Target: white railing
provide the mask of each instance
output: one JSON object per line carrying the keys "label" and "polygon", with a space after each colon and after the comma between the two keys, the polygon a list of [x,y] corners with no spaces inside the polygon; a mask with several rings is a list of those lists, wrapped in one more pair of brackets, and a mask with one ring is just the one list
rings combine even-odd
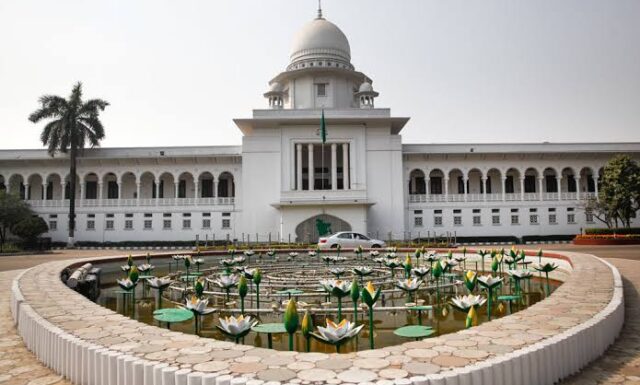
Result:
{"label": "white railing", "polygon": [[484,201],[484,197],[483,194],[467,194],[467,201],[474,202]]}
{"label": "white railing", "polygon": [[524,200],[527,201],[539,200],[539,194],[537,193],[525,193],[524,196]]}
{"label": "white railing", "polygon": [[446,200],[446,195],[442,194],[431,194],[429,197],[429,201],[432,202],[445,202]]}
{"label": "white railing", "polygon": [[[465,201],[465,194],[452,194],[448,195],[440,194],[409,194],[409,203],[444,202],[461,202]],[[540,199],[540,193],[526,193],[522,195],[521,193],[508,193],[504,195],[504,201],[521,201],[524,196],[524,201],[535,201]],[[561,193],[553,192],[545,192],[542,199],[546,201],[565,200],[577,200],[577,193],[571,193],[565,192]],[[466,202],[479,202],[485,200],[485,195],[481,194],[467,194]],[[486,201],[492,202],[503,201],[503,193],[486,194]],[[595,192],[584,192],[579,195],[581,200],[596,198]]]}
{"label": "white railing", "polygon": [[463,202],[464,200],[465,194],[451,194],[448,196],[450,202]]}
{"label": "white railing", "polygon": [[412,203],[422,203],[427,202],[427,198],[426,194],[413,194],[409,195],[409,202]]}
{"label": "white railing", "polygon": [[[166,198],[156,199],[152,198],[136,199],[92,199],[76,200],[76,207],[153,207],[160,206],[164,207],[169,206],[201,206],[228,205],[235,205],[235,197],[212,197],[210,198]],[[69,207],[69,200],[29,200],[27,202],[33,207],[44,208]]]}
{"label": "white railing", "polygon": [[590,199],[594,199],[597,197],[595,192],[585,192],[581,193],[581,199],[585,200]]}
{"label": "white railing", "polygon": [[489,201],[501,201],[502,199],[502,193],[489,193],[491,194],[486,194],[486,200]]}
{"label": "white railing", "polygon": [[509,193],[505,194],[505,200],[508,201],[517,201],[521,200],[521,194],[519,193]]}
{"label": "white railing", "polygon": [[577,198],[577,193],[573,192],[563,192],[561,195],[561,199],[564,200],[576,200]]}
{"label": "white railing", "polygon": [[558,200],[559,196],[560,195],[556,192],[545,192],[543,196],[543,198],[545,201],[554,200]]}

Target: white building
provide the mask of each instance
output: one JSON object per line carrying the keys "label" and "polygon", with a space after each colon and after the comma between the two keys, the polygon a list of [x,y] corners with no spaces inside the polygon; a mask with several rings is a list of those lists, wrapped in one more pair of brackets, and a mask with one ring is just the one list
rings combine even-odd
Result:
{"label": "white building", "polygon": [[[254,110],[251,118],[234,120],[244,136],[241,146],[138,148],[103,148],[86,150],[78,162],[77,241],[138,241],[215,239],[306,240],[316,237],[316,218],[331,224],[333,230],[350,229],[385,239],[423,236],[450,232],[462,236],[511,236],[576,234],[582,227],[599,225],[582,209],[585,199],[596,196],[603,166],[613,155],[623,153],[640,159],[640,143],[568,144],[402,144],[400,133],[409,118],[392,116],[390,109],[374,107],[376,97],[371,78],[355,69],[350,60],[350,45],[342,30],[319,15],[296,35],[287,69],[273,78],[264,94],[269,108]],[[68,159],[64,156],[49,157],[45,150],[4,150],[0,152],[0,187],[22,195],[50,225],[49,235],[56,241],[67,241]],[[328,135],[324,145],[319,134],[320,116],[324,108]]]}

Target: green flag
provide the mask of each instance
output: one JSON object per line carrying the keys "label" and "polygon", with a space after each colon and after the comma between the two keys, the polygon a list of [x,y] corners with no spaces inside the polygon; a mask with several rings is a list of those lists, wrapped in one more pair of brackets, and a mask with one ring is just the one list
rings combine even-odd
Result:
{"label": "green flag", "polygon": [[326,143],[326,139],[327,135],[326,130],[326,126],[324,113],[324,109],[322,109],[322,112],[320,126],[320,134],[321,140],[323,144]]}

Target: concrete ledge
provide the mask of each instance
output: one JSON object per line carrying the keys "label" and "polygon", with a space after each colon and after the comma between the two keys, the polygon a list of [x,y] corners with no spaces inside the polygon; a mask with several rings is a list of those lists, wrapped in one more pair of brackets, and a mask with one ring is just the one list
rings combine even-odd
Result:
{"label": "concrete ledge", "polygon": [[[435,385],[504,385],[551,384],[576,372],[603,353],[618,335],[624,320],[624,303],[621,277],[616,268],[604,261],[590,255],[567,252],[547,255],[567,261],[571,266],[557,276],[565,279],[565,283],[547,299],[520,312],[456,333],[381,349],[338,356],[334,354],[276,352],[168,331],[137,322],[95,304],[67,288],[60,282],[59,273],[66,266],[100,258],[46,263],[28,270],[14,280],[11,293],[12,313],[27,347],[45,364],[75,384],[162,385],[252,385],[288,383],[359,383]],[[228,365],[233,359],[213,359],[209,362],[220,366],[209,372],[198,370],[198,365],[186,365],[177,358],[188,353],[170,346],[212,347],[216,352],[233,352],[235,357],[251,356],[255,364],[265,359],[282,358],[283,364],[261,365],[261,369],[285,367],[301,362],[313,363],[314,368],[285,369],[293,374],[280,382],[253,374],[242,374]],[[144,354],[142,347],[152,343],[146,336],[169,340],[163,351],[178,353],[165,355]],[[441,349],[465,364],[454,367],[429,361],[428,356],[447,357]],[[316,368],[315,363],[337,359],[352,362],[343,369]],[[481,341],[492,347],[504,348],[510,344],[518,347],[509,351],[493,353],[479,347]],[[410,363],[418,364],[419,369],[434,367],[434,372],[422,375],[411,371]],[[464,341],[475,341],[475,346],[463,349],[453,347]],[[545,323],[554,327],[538,331],[534,328]],[[376,369],[362,363],[367,362],[385,367]],[[494,340],[505,344],[490,345]],[[479,359],[462,358],[476,355]]]}

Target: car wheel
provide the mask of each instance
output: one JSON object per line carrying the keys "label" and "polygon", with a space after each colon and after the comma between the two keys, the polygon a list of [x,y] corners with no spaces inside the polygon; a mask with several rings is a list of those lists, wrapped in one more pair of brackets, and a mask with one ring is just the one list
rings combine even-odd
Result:
{"label": "car wheel", "polygon": [[375,249],[382,247],[378,244],[374,244],[370,247],[372,248],[376,248]]}

